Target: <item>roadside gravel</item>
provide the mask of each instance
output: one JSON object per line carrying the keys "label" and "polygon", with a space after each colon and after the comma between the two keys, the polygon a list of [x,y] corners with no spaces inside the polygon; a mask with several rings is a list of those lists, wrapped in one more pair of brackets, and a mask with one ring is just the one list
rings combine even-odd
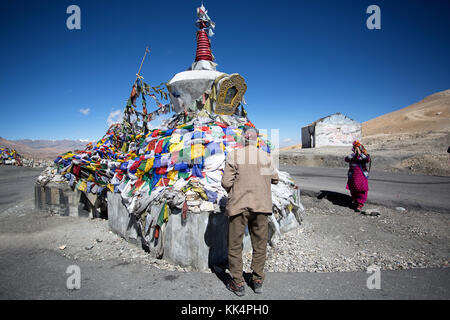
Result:
{"label": "roadside gravel", "polygon": [[[320,200],[312,197],[303,197],[302,202],[305,208],[304,219],[302,225],[299,229],[282,235],[273,247],[268,246],[268,259],[266,265],[266,271],[283,272],[323,272],[367,270],[368,266],[375,265],[384,270],[390,270],[437,267],[447,267],[450,256],[450,215],[441,213],[418,210],[411,210],[399,211],[394,208],[368,205],[367,211],[373,210],[381,215],[373,216],[356,213],[348,207],[336,205],[325,199]],[[250,254],[245,254],[245,261],[246,269],[250,270]]]}

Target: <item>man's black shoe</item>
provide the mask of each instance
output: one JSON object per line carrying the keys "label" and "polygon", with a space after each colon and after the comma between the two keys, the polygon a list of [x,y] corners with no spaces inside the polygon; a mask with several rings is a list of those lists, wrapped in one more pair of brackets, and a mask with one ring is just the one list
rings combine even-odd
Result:
{"label": "man's black shoe", "polygon": [[244,282],[239,283],[241,284],[236,284],[234,280],[232,278],[227,284],[227,289],[228,289],[233,292],[238,296],[244,296],[245,294],[245,289]]}
{"label": "man's black shoe", "polygon": [[254,292],[257,294],[261,294],[263,291],[263,287],[262,289],[263,283],[263,281],[261,280],[253,280],[252,283]]}

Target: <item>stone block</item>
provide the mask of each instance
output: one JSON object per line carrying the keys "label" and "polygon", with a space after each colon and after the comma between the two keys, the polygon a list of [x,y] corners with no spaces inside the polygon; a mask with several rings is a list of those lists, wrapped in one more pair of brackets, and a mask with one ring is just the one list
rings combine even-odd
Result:
{"label": "stone block", "polygon": [[[191,267],[196,270],[203,271],[208,269],[213,266],[222,266],[227,265],[228,261],[227,247],[228,225],[228,218],[222,213],[211,213],[207,212],[193,213],[189,213],[184,226],[181,220],[181,215],[178,211],[173,211],[169,218],[165,229],[163,242],[164,250],[163,259],[180,266],[187,267]],[[134,216],[129,214],[122,202],[120,194],[108,192],[108,222],[111,230],[125,239],[134,243],[140,243],[140,237]],[[243,252],[251,250],[250,235],[244,235]]]}
{"label": "stone block", "polygon": [[138,231],[134,215],[130,215],[122,202],[121,194],[117,194],[110,192],[107,193],[108,213],[108,223],[111,230],[125,239],[134,243],[138,243]]}
{"label": "stone block", "polygon": [[92,207],[84,192],[77,190],[72,190],[70,186],[66,183],[54,183],[50,182],[43,186],[37,183],[35,185],[35,208],[39,210],[44,210],[63,216],[69,216],[92,217]]}

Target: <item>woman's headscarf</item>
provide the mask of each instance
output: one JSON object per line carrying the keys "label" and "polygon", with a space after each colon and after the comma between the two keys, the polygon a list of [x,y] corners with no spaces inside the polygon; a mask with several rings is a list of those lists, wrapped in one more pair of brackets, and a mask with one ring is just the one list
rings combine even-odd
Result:
{"label": "woman's headscarf", "polygon": [[359,147],[362,153],[366,155],[367,155],[367,151],[363,145],[357,140],[356,139],[353,143],[353,151],[354,151]]}

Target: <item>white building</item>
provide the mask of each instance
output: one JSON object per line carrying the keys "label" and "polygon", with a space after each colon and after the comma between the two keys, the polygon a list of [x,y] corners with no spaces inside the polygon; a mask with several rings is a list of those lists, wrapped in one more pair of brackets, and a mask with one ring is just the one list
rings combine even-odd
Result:
{"label": "white building", "polygon": [[317,148],[327,146],[351,146],[354,140],[360,140],[362,136],[361,124],[340,113],[337,113],[320,119],[302,128],[302,148]]}

